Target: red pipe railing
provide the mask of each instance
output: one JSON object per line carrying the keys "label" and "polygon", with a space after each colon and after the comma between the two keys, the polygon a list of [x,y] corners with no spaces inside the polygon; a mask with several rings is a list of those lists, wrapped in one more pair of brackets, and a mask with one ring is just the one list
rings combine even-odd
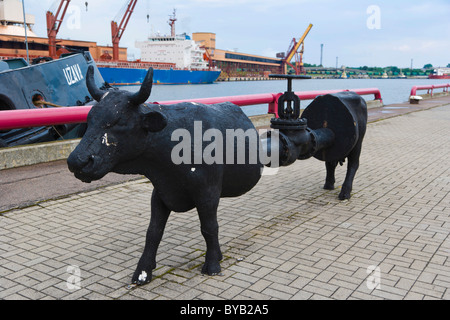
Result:
{"label": "red pipe railing", "polygon": [[[192,99],[186,100],[178,100],[155,102],[157,104],[167,104],[165,105],[187,102],[193,102],[205,104],[212,104],[226,102],[231,102],[239,106],[245,106],[263,104],[269,104],[268,113],[273,114],[278,118],[278,109],[277,102],[282,93],[270,93],[268,94],[260,94],[236,96]],[[361,95],[374,95],[374,100],[379,100],[382,102],[381,94],[378,88],[366,88],[364,89],[340,90],[322,90],[318,91],[296,92],[294,93],[302,100],[311,100],[320,95],[331,94],[346,91],[351,91]]]}
{"label": "red pipe railing", "polygon": [[54,125],[58,125],[78,123],[83,123],[87,121],[87,116],[92,106],[75,106],[73,107],[50,108],[36,109],[28,109],[12,110],[0,111],[0,130],[6,130],[22,128],[37,127]]}
{"label": "red pipe railing", "polygon": [[448,84],[427,85],[413,86],[411,90],[411,92],[410,96],[416,96],[418,90],[427,90],[427,94],[430,94],[432,98],[434,89],[442,88],[444,89],[443,92],[448,92],[448,90],[450,86],[450,84],[446,83]]}
{"label": "red pipe railing", "polygon": [[[10,110],[0,111],[0,130],[6,130],[22,128],[56,125],[79,123],[83,123],[87,121],[87,116],[92,106],[76,106],[72,107]],[[167,105],[185,102],[195,102],[205,104],[213,104],[225,102],[230,102],[240,106],[244,106],[264,104],[268,104],[268,113],[274,114],[278,118],[278,109],[277,102],[282,93],[273,94],[272,92],[267,94],[260,94],[236,96],[219,97],[169,101],[153,102],[155,104]],[[374,95],[374,100],[378,100],[382,101],[380,91],[376,88],[370,88],[366,89],[338,90],[295,92],[301,100],[310,100],[318,97],[316,96],[345,91],[353,91],[360,95]]]}

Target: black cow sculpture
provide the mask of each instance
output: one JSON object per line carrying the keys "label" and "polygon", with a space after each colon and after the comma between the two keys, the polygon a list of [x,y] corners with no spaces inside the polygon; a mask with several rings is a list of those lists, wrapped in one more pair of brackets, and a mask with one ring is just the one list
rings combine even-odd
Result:
{"label": "black cow sculpture", "polygon": [[[68,158],[68,166],[78,179],[87,183],[100,179],[110,172],[125,174],[142,174],[150,180],[154,187],[151,202],[151,217],[146,236],[145,248],[132,278],[132,284],[140,285],[150,282],[152,278],[152,271],[156,266],[156,255],[170,212],[183,212],[196,208],[200,219],[201,231],[206,243],[206,258],[201,272],[210,275],[220,273],[222,256],[218,239],[217,210],[220,198],[240,196],[252,189],[259,181],[264,166],[259,155],[262,145],[271,146],[270,141],[260,142],[274,138],[270,135],[260,140],[252,123],[239,107],[231,103],[224,103],[208,106],[195,103],[184,103],[173,105],[143,104],[150,96],[152,86],[153,70],[149,70],[139,92],[135,93],[119,90],[103,91],[96,86],[93,76],[94,69],[90,66],[86,79],[89,92],[98,103],[92,107],[87,120],[88,128],[80,143]],[[339,160],[349,156],[349,171],[340,198],[349,198],[353,178],[357,168],[363,133],[354,134],[357,120],[351,122],[351,142],[347,143],[345,153],[336,152],[329,158],[325,151],[331,149],[337,136],[328,128],[334,128],[334,122],[320,119],[311,122],[318,128],[304,127],[305,140],[295,139],[298,129],[280,130],[280,145],[265,152],[276,153],[281,159],[281,166],[294,162],[289,158],[302,159],[312,156],[327,161],[327,180],[325,188],[332,189],[334,182],[334,170]],[[351,95],[350,99],[355,103],[349,107],[356,109],[362,105],[360,96]],[[342,97],[331,97],[330,103],[342,101]],[[230,130],[236,134],[229,140],[227,134]],[[257,144],[251,137],[253,132],[257,138]],[[242,140],[236,132],[245,133]],[[226,143],[221,143],[220,139],[226,136]],[[238,157],[244,151],[244,161]],[[365,121],[360,128],[365,130]],[[201,135],[200,141],[194,136]],[[213,159],[206,159],[205,155]]]}

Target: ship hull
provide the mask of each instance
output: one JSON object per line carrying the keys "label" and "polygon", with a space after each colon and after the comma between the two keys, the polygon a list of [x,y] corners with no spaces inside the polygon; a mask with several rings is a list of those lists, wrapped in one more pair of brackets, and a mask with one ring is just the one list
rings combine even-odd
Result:
{"label": "ship hull", "polygon": [[[214,83],[220,75],[221,71],[197,70],[187,70],[165,69],[154,69],[154,73],[153,78],[154,84],[174,84],[178,85],[183,84],[207,84]],[[103,79],[111,85],[136,85],[141,84],[147,73],[148,69],[120,68],[98,67]]]}
{"label": "ship hull", "polygon": [[450,79],[450,74],[446,74],[448,75],[429,75],[429,79]]}
{"label": "ship hull", "polygon": [[[32,101],[43,100],[59,106],[70,106],[91,104],[92,100],[86,85],[85,76],[89,66],[94,66],[94,74],[96,85],[102,86],[104,82],[90,54],[87,52],[83,54],[75,54],[56,60],[34,65],[28,65],[23,59],[23,63],[15,63],[21,59],[6,60],[2,62],[4,69],[0,71],[0,118],[2,110],[33,109],[39,108]],[[82,136],[84,130],[83,125],[64,125],[60,126],[41,127],[6,130],[0,130],[0,148],[56,140],[62,138],[77,138]],[[6,64],[12,68],[6,68]],[[45,105],[44,107],[53,107]]]}

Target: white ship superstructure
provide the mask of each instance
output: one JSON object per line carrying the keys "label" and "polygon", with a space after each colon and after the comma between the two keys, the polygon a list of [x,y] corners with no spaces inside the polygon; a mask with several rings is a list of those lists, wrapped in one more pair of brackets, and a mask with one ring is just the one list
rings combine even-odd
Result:
{"label": "white ship superstructure", "polygon": [[159,34],[153,35],[148,38],[148,41],[136,41],[135,47],[141,50],[141,61],[148,62],[174,63],[178,69],[197,70],[204,70],[208,69],[208,62],[204,60],[205,49],[202,49],[198,43],[185,34],[180,35],[176,35],[175,30],[175,23],[176,21],[175,10],[169,21],[169,25],[171,26],[171,36],[163,36]]}
{"label": "white ship superstructure", "polygon": [[434,72],[433,73],[438,76],[450,75],[450,68],[449,68],[439,67],[441,68],[434,69]]}
{"label": "white ship superstructure", "polygon": [[148,41],[136,42],[136,48],[141,49],[141,61],[152,62],[156,62],[175,63],[177,68],[182,69],[197,69],[204,70],[208,69],[208,64],[203,57],[205,50],[201,48],[198,43],[185,34],[181,35],[171,36],[163,36],[157,35],[149,37]]}

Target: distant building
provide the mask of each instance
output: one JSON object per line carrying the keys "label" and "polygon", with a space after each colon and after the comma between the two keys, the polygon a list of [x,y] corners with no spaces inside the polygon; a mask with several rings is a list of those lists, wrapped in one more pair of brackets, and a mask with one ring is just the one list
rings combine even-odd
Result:
{"label": "distant building", "polygon": [[284,73],[282,69],[282,59],[242,53],[226,50],[216,49],[216,36],[214,33],[200,32],[198,33],[193,33],[192,37],[196,42],[200,43],[200,46],[205,48],[210,57],[212,64],[220,69],[230,75],[243,71],[251,75],[255,75],[262,76],[269,73]]}

